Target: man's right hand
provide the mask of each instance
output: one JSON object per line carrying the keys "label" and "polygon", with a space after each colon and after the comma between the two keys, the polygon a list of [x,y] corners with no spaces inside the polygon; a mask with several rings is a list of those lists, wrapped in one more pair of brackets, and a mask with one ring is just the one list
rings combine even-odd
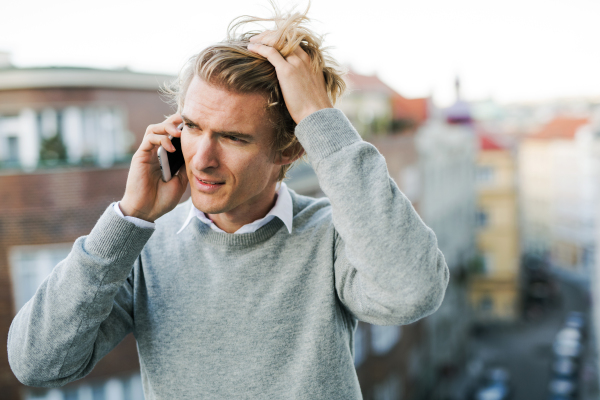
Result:
{"label": "man's right hand", "polygon": [[152,222],[176,207],[187,187],[188,180],[184,164],[177,174],[168,182],[163,182],[160,166],[157,155],[158,148],[162,145],[165,150],[172,153],[175,149],[167,136],[180,137],[181,133],[177,127],[182,121],[180,114],[174,114],[160,124],[150,125],[147,129],[141,145],[133,156],[127,180],[125,195],[118,205],[125,216],[130,216]]}

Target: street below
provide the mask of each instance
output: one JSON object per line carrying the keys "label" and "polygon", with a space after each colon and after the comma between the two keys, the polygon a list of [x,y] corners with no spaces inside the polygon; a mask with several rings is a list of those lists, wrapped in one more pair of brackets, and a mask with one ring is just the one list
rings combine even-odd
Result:
{"label": "street below", "polygon": [[513,391],[510,400],[541,400],[550,399],[549,387],[552,377],[551,365],[553,358],[552,345],[557,333],[564,325],[567,314],[571,311],[580,311],[585,315],[587,335],[585,341],[579,376],[579,400],[598,400],[598,383],[596,367],[596,351],[593,341],[593,334],[590,324],[590,300],[589,289],[580,283],[557,278],[560,291],[560,300],[556,306],[546,308],[534,318],[508,326],[499,326],[487,327],[474,334],[471,342],[472,360],[470,365],[481,365],[487,368],[497,366],[505,368],[509,371],[511,384]]}

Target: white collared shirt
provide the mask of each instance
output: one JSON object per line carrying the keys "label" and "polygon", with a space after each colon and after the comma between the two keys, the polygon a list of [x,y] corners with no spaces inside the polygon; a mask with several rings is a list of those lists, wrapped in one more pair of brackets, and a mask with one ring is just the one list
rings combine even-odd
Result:
{"label": "white collared shirt", "polygon": [[[277,191],[277,199],[274,206],[265,217],[245,225],[239,229],[233,234],[253,233],[276,217],[282,220],[290,234],[292,233],[293,207],[292,199],[286,184],[282,182]],[[217,232],[225,232],[218,227],[201,211],[191,204],[190,211],[186,220],[180,229],[177,234],[183,231],[195,217],[207,225],[213,230]],[[115,203],[114,208],[117,214],[139,227],[146,228],[155,228],[155,223],[150,222],[133,217],[123,215],[117,203]]]}
{"label": "white collared shirt", "polygon": [[[237,230],[234,234],[253,233],[276,217],[280,218],[287,228],[289,233],[292,233],[293,208],[292,199],[286,184],[282,182],[277,191],[277,199],[275,204],[266,216],[243,226]],[[193,219],[195,217],[210,227],[213,231],[225,233],[225,232],[215,225],[213,221],[208,218],[205,213],[199,210],[192,204],[187,218],[183,225],[177,233],[182,232]]]}

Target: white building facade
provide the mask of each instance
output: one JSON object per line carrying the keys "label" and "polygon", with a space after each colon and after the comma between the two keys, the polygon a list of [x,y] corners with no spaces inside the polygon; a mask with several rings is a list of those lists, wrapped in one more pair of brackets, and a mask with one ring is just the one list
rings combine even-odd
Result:
{"label": "white building facade", "polygon": [[[465,283],[468,266],[476,256],[475,229],[476,196],[475,175],[477,148],[477,138],[470,124],[450,124],[442,120],[433,118],[418,130],[416,136],[421,184],[419,198],[420,214],[424,221],[436,234],[439,246],[444,255],[450,271],[450,281],[445,298],[439,310],[427,318],[428,334],[431,370],[439,370],[449,368],[458,368],[465,363],[467,357],[468,339],[471,320]],[[440,382],[439,394],[449,390]]]}

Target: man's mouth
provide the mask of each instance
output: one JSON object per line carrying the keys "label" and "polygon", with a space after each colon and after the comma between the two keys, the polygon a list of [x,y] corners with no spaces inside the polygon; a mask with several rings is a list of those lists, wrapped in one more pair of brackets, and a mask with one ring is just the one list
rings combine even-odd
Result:
{"label": "man's mouth", "polygon": [[211,181],[199,179],[197,179],[201,182],[207,184],[213,185],[217,185],[224,184],[224,182],[216,181]]}

